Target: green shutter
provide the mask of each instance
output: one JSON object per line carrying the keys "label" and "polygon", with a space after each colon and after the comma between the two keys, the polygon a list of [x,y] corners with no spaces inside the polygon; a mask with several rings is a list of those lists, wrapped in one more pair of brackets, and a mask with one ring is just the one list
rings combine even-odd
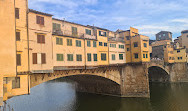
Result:
{"label": "green shutter", "polygon": [[57,54],[57,61],[63,61],[64,60],[63,55],[64,54]]}
{"label": "green shutter", "polygon": [[123,54],[119,54],[119,60],[123,60]]}
{"label": "green shutter", "polygon": [[90,61],[91,61],[91,53],[88,53],[87,56],[87,60]]}
{"label": "green shutter", "polygon": [[94,60],[95,61],[97,61],[97,54],[93,54]]}
{"label": "green shutter", "polygon": [[115,60],[115,54],[112,54],[112,60]]}
{"label": "green shutter", "polygon": [[96,47],[96,41],[93,41],[93,47]]}
{"label": "green shutter", "polygon": [[91,43],[88,39],[87,41],[87,46],[90,47],[91,47]]}

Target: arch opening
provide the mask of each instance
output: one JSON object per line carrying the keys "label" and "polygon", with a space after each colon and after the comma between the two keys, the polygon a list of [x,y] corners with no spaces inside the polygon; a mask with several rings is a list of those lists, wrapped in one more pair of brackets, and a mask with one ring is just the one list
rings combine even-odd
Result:
{"label": "arch opening", "polygon": [[97,94],[110,95],[114,95],[119,96],[121,93],[120,89],[120,85],[117,83],[107,78],[101,77],[102,76],[88,75],[72,75],[74,76],[70,76],[64,77],[64,79],[68,79],[74,81],[76,84],[76,91],[79,92],[93,93]]}
{"label": "arch opening", "polygon": [[162,68],[157,66],[153,66],[148,68],[149,82],[169,82],[170,78],[170,75]]}
{"label": "arch opening", "polygon": [[[70,80],[74,82],[75,84],[75,88],[77,92],[82,92],[98,94],[109,95],[120,96],[121,89],[119,83],[108,78],[96,75],[84,74],[66,75],[59,77],[55,77],[53,78],[52,76],[50,77],[39,74],[37,75],[35,75],[31,76],[31,87],[34,87],[42,83],[52,80],[62,79],[64,80]],[[67,81],[63,81],[65,82]]]}

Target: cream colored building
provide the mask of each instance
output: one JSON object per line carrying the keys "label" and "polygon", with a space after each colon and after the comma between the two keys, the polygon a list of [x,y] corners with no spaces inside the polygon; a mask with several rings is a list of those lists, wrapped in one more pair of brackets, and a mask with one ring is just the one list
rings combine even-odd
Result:
{"label": "cream colored building", "polygon": [[109,39],[108,37],[109,42],[108,40],[109,46],[109,63],[110,65],[117,64],[122,64],[126,63],[126,59],[125,48],[125,43],[123,35],[122,38],[119,33],[114,32],[110,31],[109,34]]}
{"label": "cream colored building", "polygon": [[52,15],[46,13],[40,12],[33,10],[30,9],[29,12],[28,17],[29,15],[29,51],[30,59],[29,57],[30,65],[30,71],[33,73],[52,73],[53,71],[53,66],[52,47]]}
{"label": "cream colored building", "polygon": [[95,35],[94,37],[94,33],[92,28],[79,24],[74,23],[62,20],[54,19],[53,20],[53,45],[54,69],[57,70],[61,70],[69,68],[77,68],[90,67],[97,66],[97,60],[98,62],[97,55],[97,40]]}

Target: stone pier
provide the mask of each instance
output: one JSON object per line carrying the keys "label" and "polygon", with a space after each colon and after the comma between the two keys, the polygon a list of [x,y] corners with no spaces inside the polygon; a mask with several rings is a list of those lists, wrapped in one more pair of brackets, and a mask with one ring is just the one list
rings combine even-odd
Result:
{"label": "stone pier", "polygon": [[4,105],[3,104],[3,77],[4,76],[0,75],[0,106]]}
{"label": "stone pier", "polygon": [[121,73],[121,96],[124,97],[145,97],[149,98],[150,97],[149,86],[148,73],[147,64],[141,63],[137,63],[139,64],[128,64],[123,67],[122,68],[120,75]]}

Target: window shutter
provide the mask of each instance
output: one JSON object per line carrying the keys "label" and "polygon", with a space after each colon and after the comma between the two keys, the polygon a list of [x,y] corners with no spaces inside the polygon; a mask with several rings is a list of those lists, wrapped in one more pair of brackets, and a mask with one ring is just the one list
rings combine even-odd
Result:
{"label": "window shutter", "polygon": [[44,17],[40,17],[41,21],[41,25],[44,25]]}
{"label": "window shutter", "polygon": [[19,19],[19,9],[17,8],[15,8],[15,18],[18,19]]}
{"label": "window shutter", "polygon": [[46,55],[47,54],[43,53],[41,55],[42,60],[42,64],[46,64]]}
{"label": "window shutter", "polygon": [[17,63],[17,66],[21,66],[21,54],[17,54],[16,58],[17,60],[16,59]]}
{"label": "window shutter", "polygon": [[41,35],[41,43],[45,43],[45,36],[43,35]]}
{"label": "window shutter", "polygon": [[20,32],[16,32],[16,41],[20,41]]}
{"label": "window shutter", "polygon": [[39,24],[40,24],[40,16],[36,16],[36,23]]}
{"label": "window shutter", "polygon": [[37,53],[33,53],[33,64],[37,64]]}
{"label": "window shutter", "polygon": [[37,37],[37,43],[41,43],[41,35],[38,34]]}

